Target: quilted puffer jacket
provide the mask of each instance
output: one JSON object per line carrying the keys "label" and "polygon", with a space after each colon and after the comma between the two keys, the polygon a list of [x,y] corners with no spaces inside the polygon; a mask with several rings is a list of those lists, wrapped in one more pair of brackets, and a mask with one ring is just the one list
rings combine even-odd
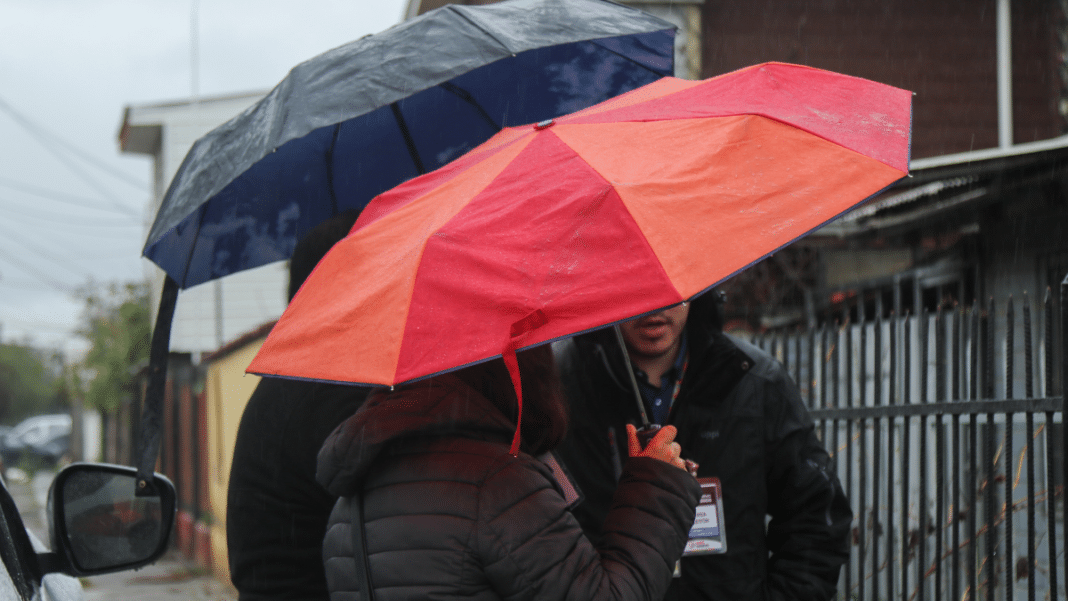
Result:
{"label": "quilted puffer jacket", "polygon": [[362,408],[333,432],[320,451],[317,480],[340,498],[331,516],[322,552],[332,601],[359,599],[351,526],[351,496],[362,490],[371,584],[377,600],[423,599],[545,600],[660,599],[669,585],[676,560],[681,555],[701,491],[688,473],[651,458],[628,459],[616,498],[606,520],[604,540],[595,549],[568,510],[557,481],[547,464],[524,453],[512,457],[508,451],[515,426],[480,394],[454,376],[443,376],[414,387],[373,393]]}

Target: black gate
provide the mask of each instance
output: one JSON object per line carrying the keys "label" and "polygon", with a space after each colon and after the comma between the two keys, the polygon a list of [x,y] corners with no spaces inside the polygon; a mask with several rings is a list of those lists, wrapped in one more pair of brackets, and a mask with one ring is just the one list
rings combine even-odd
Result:
{"label": "black gate", "polygon": [[1061,285],[1060,316],[1050,293],[1038,304],[1025,296],[998,306],[947,307],[918,315],[885,315],[880,308],[866,321],[862,304],[856,322],[833,323],[801,332],[775,332],[758,336],[755,342],[783,362],[800,385],[821,438],[831,453],[854,512],[852,557],[839,582],[841,599],[969,600],[1065,599],[1068,556],[1065,552],[1065,401],[1061,382],[1068,381],[1068,337],[1060,324],[1068,324],[1068,279]]}

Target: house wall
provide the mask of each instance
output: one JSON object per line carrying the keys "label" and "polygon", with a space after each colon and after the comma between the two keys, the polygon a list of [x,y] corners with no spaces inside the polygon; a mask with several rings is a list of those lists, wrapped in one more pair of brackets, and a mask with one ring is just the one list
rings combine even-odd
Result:
{"label": "house wall", "polygon": [[[914,91],[913,159],[997,146],[996,0],[748,0],[744,2],[710,1],[703,5],[704,78],[769,60],[797,63],[867,78]],[[1056,26],[1064,19],[1057,2],[1050,0],[1014,0],[1011,5],[1015,144],[1059,136],[1062,122],[1056,106],[1059,93]]]}
{"label": "house wall", "polygon": [[985,295],[1004,300],[1010,294],[1020,295],[1022,291],[1041,298],[1048,286],[1052,286],[1055,294],[1068,266],[1068,199],[1049,186],[1027,188],[1008,193],[1004,200],[986,208],[982,214],[980,240],[982,267]]}
{"label": "house wall", "polygon": [[238,427],[245,407],[260,378],[244,373],[266,337],[260,337],[209,363],[206,368],[205,397],[205,410],[207,418],[207,440],[204,446],[207,457],[207,488],[211,513],[210,530],[212,569],[219,578],[229,581],[226,539],[226,502],[228,481]]}
{"label": "house wall", "polygon": [[[287,301],[285,294],[288,280],[286,264],[279,262],[228,276],[222,279],[181,291],[176,305],[170,342],[171,352],[205,353],[215,351],[225,343],[254,328],[281,315]],[[153,158],[153,176],[154,194],[147,214],[155,214],[171,180],[195,141],[219,125],[240,113],[264,96],[261,92],[160,104],[133,106],[126,109],[122,137],[123,151],[147,154]],[[146,261],[146,274],[151,280],[151,306],[154,311],[158,308],[164,273],[153,264]]]}

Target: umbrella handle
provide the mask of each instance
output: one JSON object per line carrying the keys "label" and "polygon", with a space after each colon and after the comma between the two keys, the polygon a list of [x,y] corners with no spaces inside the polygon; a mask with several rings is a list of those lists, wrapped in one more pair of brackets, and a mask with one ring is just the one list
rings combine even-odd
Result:
{"label": "umbrella handle", "polygon": [[626,372],[629,378],[639,411],[642,423],[642,428],[648,428],[650,423],[640,391],[636,380],[623,335],[620,327],[617,323],[613,327],[623,358]]}
{"label": "umbrella handle", "polygon": [[137,451],[137,496],[159,496],[154,484],[154,473],[160,447],[160,418],[163,399],[165,392],[170,334],[178,293],[178,283],[167,274],[162,288],[160,304],[150,348],[149,377],[141,418]]}

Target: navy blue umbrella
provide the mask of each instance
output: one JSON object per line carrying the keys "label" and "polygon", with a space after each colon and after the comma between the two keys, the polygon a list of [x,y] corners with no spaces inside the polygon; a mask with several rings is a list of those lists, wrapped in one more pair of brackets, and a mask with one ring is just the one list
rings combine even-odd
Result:
{"label": "navy blue umbrella", "polygon": [[297,66],[263,100],[194,143],[165,194],[143,252],[183,288],[289,257],[297,241],[313,227],[338,211],[361,208],[374,196],[424,172],[434,170],[483,142],[503,127],[532,123],[568,114],[673,73],[673,25],[632,8],[598,0],[514,0],[486,6],[446,6],[325,53]]}
{"label": "navy blue umbrella", "polygon": [[673,73],[675,26],[633,8],[601,0],[512,0],[484,6],[447,5],[299,64],[261,101],[195,142],[166,191],[142,253],[167,273],[152,343],[149,378],[139,446],[139,481],[149,489],[159,446],[159,408],[163,395],[171,323],[178,290],[289,257],[297,241],[316,225],[340,211],[362,208],[376,195],[422,173],[436,169],[484,141],[504,127],[538,122],[579,110]]}

